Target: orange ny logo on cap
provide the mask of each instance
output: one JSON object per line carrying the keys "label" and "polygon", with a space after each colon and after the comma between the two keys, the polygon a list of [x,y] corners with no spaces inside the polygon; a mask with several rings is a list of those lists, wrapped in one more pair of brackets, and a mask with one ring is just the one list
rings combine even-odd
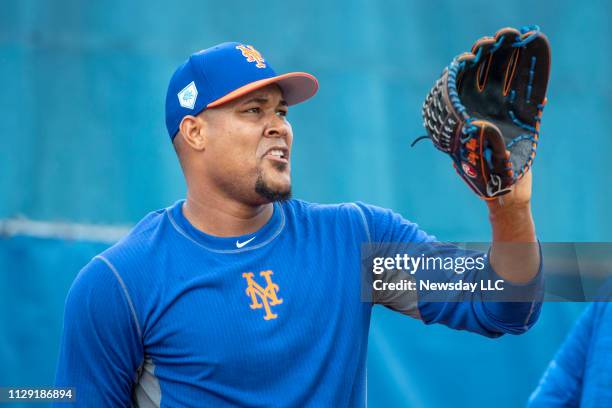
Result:
{"label": "orange ny logo on cap", "polygon": [[256,62],[256,67],[260,68],[264,68],[266,67],[264,59],[259,52],[250,45],[244,46],[246,45],[239,45],[235,48],[240,50],[248,62]]}

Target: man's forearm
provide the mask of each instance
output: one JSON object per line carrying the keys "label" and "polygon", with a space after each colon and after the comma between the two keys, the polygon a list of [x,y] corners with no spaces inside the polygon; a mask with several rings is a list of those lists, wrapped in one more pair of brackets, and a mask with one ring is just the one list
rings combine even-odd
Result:
{"label": "man's forearm", "polygon": [[489,217],[492,229],[493,241],[490,254],[490,262],[494,270],[503,278],[513,283],[525,283],[533,279],[539,270],[540,262],[539,248],[535,232],[535,227],[531,213],[531,209],[529,204],[518,206],[505,206],[492,202],[489,206]]}

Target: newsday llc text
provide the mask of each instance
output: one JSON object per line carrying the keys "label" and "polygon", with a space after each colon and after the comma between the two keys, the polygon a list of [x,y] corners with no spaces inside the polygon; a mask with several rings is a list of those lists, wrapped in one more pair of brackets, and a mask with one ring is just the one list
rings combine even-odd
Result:
{"label": "newsday llc text", "polygon": [[[381,275],[387,271],[400,271],[414,275],[417,271],[438,270],[452,271],[453,273],[461,275],[472,270],[481,271],[486,267],[486,261],[484,256],[472,257],[468,256],[452,257],[428,256],[421,254],[417,256],[406,254],[398,254],[388,257],[375,257],[372,261],[372,274]],[[483,279],[476,282],[470,282],[461,280],[455,281],[437,281],[426,279],[416,281],[411,279],[401,279],[397,281],[386,281],[382,279],[374,279],[372,283],[373,289],[379,291],[395,290],[404,291],[467,291],[471,292],[480,291],[503,291],[504,279],[490,280]]]}

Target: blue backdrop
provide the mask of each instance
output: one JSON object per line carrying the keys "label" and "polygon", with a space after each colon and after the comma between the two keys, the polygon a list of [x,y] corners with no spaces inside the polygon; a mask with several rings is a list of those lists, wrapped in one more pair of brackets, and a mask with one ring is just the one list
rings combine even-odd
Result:
{"label": "blue backdrop", "polygon": [[[422,133],[420,109],[423,98],[443,68],[455,55],[468,49],[477,38],[505,26],[540,25],[553,46],[552,74],[534,173],[534,214],[541,241],[612,241],[612,176],[606,158],[612,148],[611,82],[612,30],[608,22],[612,9],[610,1],[520,1],[495,4],[488,1],[370,1],[248,2],[184,1],[180,2],[142,1],[26,0],[0,3],[0,218],[108,225],[132,225],[150,210],[167,206],[185,194],[185,184],[164,127],[163,106],[167,82],[175,67],[191,52],[224,41],[241,41],[256,46],[278,71],[303,70],[317,75],[321,89],[315,98],[290,110],[294,130],[293,175],[295,197],[320,202],[360,200],[394,209],[443,240],[484,241],[490,238],[485,206],[456,176],[448,158],[425,142],[410,150],[410,141]],[[525,335],[491,340],[422,323],[377,307],[373,317],[368,360],[368,406],[484,406],[515,407],[523,404],[583,306],[579,304],[545,304],[538,326]],[[62,321],[63,299],[79,268],[109,244],[78,239],[36,238],[34,233],[0,235],[0,385],[52,385]]]}

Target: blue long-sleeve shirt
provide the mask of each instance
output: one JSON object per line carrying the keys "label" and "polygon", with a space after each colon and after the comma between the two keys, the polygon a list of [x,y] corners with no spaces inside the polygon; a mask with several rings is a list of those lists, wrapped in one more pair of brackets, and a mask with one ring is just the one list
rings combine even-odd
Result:
{"label": "blue long-sleeve shirt", "polygon": [[590,305],[581,316],[568,337],[546,370],[538,386],[531,396],[527,405],[531,408],[581,407],[586,408],[612,407],[612,307],[608,301],[594,303]]}
{"label": "blue long-sleeve shirt", "polygon": [[[124,239],[92,260],[77,276],[67,297],[56,387],[76,387],[77,406],[164,406],[168,407],[235,406],[364,406],[366,353],[372,302],[363,301],[361,294],[360,251],[362,242],[427,242],[435,239],[390,210],[362,204],[319,205],[293,200],[274,204],[273,218],[257,232],[239,237],[221,238],[205,234],[193,227],[182,214],[182,202],[147,215]],[[419,300],[412,305],[388,303],[387,305],[429,323],[442,323],[456,329],[468,330],[491,337],[523,332],[534,324],[539,313],[539,303],[486,303],[473,299],[469,302],[430,302]],[[483,272],[491,277],[495,273],[489,268]],[[541,284],[535,279],[534,288]]]}

